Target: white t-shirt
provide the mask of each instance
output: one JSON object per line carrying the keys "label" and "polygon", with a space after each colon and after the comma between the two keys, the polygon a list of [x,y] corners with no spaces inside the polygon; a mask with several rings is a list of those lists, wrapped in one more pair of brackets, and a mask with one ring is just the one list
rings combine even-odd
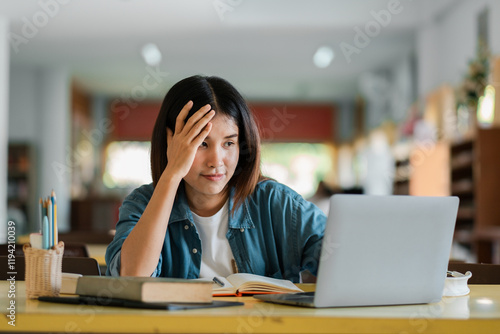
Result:
{"label": "white t-shirt", "polygon": [[210,217],[202,217],[192,213],[194,222],[200,237],[202,246],[202,259],[199,278],[212,278],[216,276],[226,277],[233,273],[232,268],[232,263],[233,255],[228,241],[226,237],[228,230],[228,202],[226,201],[225,205],[214,215]]}

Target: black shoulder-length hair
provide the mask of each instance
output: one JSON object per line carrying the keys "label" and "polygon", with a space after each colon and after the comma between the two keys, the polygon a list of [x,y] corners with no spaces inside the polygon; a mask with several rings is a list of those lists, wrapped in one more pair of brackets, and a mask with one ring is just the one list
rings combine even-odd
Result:
{"label": "black shoulder-length hair", "polygon": [[227,81],[221,78],[213,76],[208,77],[196,75],[184,79],[175,84],[166,94],[157,117],[151,139],[151,168],[153,183],[155,187],[168,163],[166,152],[167,152],[167,127],[174,132],[176,119],[181,110],[188,101],[193,101],[193,105],[185,121],[204,105],[209,104],[217,113],[225,115],[234,120],[239,130],[239,158],[234,175],[229,182],[225,191],[234,188],[234,204],[233,211],[244,202],[247,197],[254,191],[256,185],[261,177],[260,164],[260,139],[258,128],[247,104],[239,92]]}

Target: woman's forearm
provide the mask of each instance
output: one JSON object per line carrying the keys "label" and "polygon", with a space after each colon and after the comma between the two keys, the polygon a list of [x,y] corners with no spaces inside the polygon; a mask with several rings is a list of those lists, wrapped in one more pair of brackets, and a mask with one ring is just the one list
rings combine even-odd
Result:
{"label": "woman's forearm", "polygon": [[121,254],[120,275],[125,276],[150,276],[154,271],[157,266],[164,241],[167,227],[178,187],[182,178],[169,173],[166,169],[156,186],[150,201],[140,219],[123,244]]}

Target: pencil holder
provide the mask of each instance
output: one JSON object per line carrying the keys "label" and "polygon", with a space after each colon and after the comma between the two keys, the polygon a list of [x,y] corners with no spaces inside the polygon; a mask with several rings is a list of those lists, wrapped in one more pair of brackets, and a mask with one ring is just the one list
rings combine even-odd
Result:
{"label": "pencil holder", "polygon": [[23,247],[23,251],[25,255],[25,263],[26,267],[25,274],[26,294],[27,298],[36,298],[40,296],[58,296],[61,288],[62,272],[62,261],[64,250],[64,244],[61,240],[59,243],[50,249],[40,249],[34,248],[29,244],[25,244]]}

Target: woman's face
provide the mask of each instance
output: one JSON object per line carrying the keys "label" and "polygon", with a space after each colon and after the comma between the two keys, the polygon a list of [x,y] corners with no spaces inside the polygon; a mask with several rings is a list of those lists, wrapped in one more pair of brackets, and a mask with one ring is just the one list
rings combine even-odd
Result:
{"label": "woman's face", "polygon": [[194,161],[188,174],[184,178],[188,200],[198,202],[208,200],[222,196],[222,192],[233,175],[238,163],[239,153],[239,133],[237,125],[232,118],[222,114],[218,114],[211,120],[212,128],[205,140],[198,148]]}

